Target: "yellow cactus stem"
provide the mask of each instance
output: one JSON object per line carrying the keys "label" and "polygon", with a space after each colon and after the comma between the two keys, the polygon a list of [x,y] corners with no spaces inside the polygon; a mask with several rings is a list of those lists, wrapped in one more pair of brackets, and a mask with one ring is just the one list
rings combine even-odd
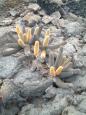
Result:
{"label": "yellow cactus stem", "polygon": [[16,30],[17,34],[20,34],[21,30],[19,26],[20,25],[16,25]]}
{"label": "yellow cactus stem", "polygon": [[27,40],[27,41],[31,40],[32,36],[31,32],[32,30],[33,29],[29,28],[26,34]]}
{"label": "yellow cactus stem", "polygon": [[63,67],[64,66],[59,66],[56,70],[56,75],[60,75],[62,73]]}
{"label": "yellow cactus stem", "polygon": [[50,69],[50,74],[53,78],[54,77],[56,76],[55,67],[51,66]]}
{"label": "yellow cactus stem", "polygon": [[43,46],[46,47],[48,46],[49,42],[49,36],[45,36],[44,40],[43,41]]}
{"label": "yellow cactus stem", "polygon": [[44,49],[41,54],[41,58],[44,59],[46,58],[46,51]]}
{"label": "yellow cactus stem", "polygon": [[21,31],[18,35],[18,38],[23,40],[24,42],[24,37],[22,32]]}
{"label": "yellow cactus stem", "polygon": [[25,47],[25,44],[22,39],[18,39],[18,45],[23,48]]}
{"label": "yellow cactus stem", "polygon": [[25,32],[23,35],[23,39],[21,40],[25,41],[23,42],[27,44],[29,41],[27,38],[27,34]]}
{"label": "yellow cactus stem", "polygon": [[46,29],[48,30],[46,31],[45,36],[50,36],[50,29]]}
{"label": "yellow cactus stem", "polygon": [[39,41],[35,41],[34,50],[34,55],[36,58],[39,54]]}

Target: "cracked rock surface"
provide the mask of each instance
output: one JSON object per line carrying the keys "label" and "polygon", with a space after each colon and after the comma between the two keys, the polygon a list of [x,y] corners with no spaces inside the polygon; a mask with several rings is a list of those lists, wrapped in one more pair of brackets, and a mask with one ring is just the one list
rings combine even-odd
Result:
{"label": "cracked rock surface", "polygon": [[[69,0],[46,0],[45,5],[46,3],[45,7],[41,7],[40,2],[43,3],[44,0],[41,1],[33,0],[21,0],[23,1],[22,6],[20,2],[18,6],[14,5],[15,7],[8,8],[6,12],[5,11],[3,16],[2,14],[0,25],[0,115],[85,115],[86,113],[86,43],[86,19],[82,17],[76,15],[71,12],[68,9]],[[71,75],[73,76],[61,80],[65,82],[69,82],[73,84],[74,84],[74,88],[67,88],[69,89],[62,88],[55,84],[51,78],[47,75],[42,74],[40,70],[33,72],[31,69],[33,65],[29,62],[29,58],[28,58],[24,56],[24,52],[21,48],[14,53],[7,56],[2,55],[2,50],[4,49],[8,49],[11,47],[16,48],[14,47],[18,48],[18,44],[17,43],[18,37],[16,33],[15,32],[15,25],[23,19],[23,23],[26,28],[28,27],[28,26],[33,28],[33,33],[35,27],[42,25],[43,28],[40,36],[40,40],[42,40],[47,29],[50,29],[50,45],[54,45],[59,44],[64,41],[66,41],[66,43],[63,47],[63,55],[64,53],[67,57],[69,56],[73,62],[73,67],[81,70],[81,73],[78,75]],[[43,8],[45,8],[48,3],[49,5],[51,13],[47,13],[46,9]],[[52,50],[54,53],[58,53],[59,49]],[[13,11],[15,11],[20,15],[15,15],[14,16]],[[54,7],[55,10],[52,10],[54,12],[51,12],[51,10]],[[57,6],[56,10],[55,8],[56,4]],[[65,5],[65,1],[67,2]],[[4,0],[3,3],[4,5]],[[53,7],[52,6],[53,3]]]}

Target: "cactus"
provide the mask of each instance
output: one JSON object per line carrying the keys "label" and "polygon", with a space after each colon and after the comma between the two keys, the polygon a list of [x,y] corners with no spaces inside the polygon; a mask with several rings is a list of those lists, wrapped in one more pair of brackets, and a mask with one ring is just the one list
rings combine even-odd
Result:
{"label": "cactus", "polygon": [[16,30],[17,34],[20,34],[21,30],[19,26],[20,25],[16,25]]}
{"label": "cactus", "polygon": [[48,46],[49,42],[49,36],[45,36],[44,40],[43,41],[43,46],[46,47]]}
{"label": "cactus", "polygon": [[60,75],[62,73],[63,67],[64,66],[59,66],[56,70],[56,75]]}
{"label": "cactus", "polygon": [[50,69],[50,75],[55,77],[56,75],[55,67],[51,66]]}
{"label": "cactus", "polygon": [[48,65],[50,72],[49,72],[51,77],[52,77],[54,81],[56,84],[57,85],[60,87],[65,88],[67,88],[72,87],[73,89],[73,84],[69,83],[65,83],[61,80],[59,79],[64,78],[65,78],[75,75],[80,74],[81,70],[80,72],[80,69],[75,68],[77,69],[73,68],[72,64],[73,66],[72,61],[70,57],[67,58],[67,57],[63,55],[63,48],[61,47],[58,53],[58,54],[53,55],[55,54],[51,52],[50,51]]}
{"label": "cactus", "polygon": [[46,58],[46,51],[44,49],[41,53],[41,58],[44,59]]}
{"label": "cactus", "polygon": [[23,48],[25,47],[25,44],[22,39],[18,39],[18,45]]}
{"label": "cactus", "polygon": [[29,28],[26,34],[27,41],[28,43],[30,39],[31,41],[32,36],[31,29],[32,31],[31,27],[30,30]]}
{"label": "cactus", "polygon": [[39,41],[35,41],[34,50],[34,56],[37,57],[38,57],[39,53]]}

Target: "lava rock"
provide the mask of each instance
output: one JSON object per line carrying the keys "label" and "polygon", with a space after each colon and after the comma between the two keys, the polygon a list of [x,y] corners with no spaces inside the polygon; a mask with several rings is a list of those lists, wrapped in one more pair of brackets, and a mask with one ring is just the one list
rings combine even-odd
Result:
{"label": "lava rock", "polygon": [[76,35],[80,35],[80,34],[83,30],[83,28],[81,24],[77,22],[71,22],[65,25],[65,29],[67,33],[68,36],[72,36],[71,35],[75,36]]}
{"label": "lava rock", "polygon": [[71,44],[69,43],[67,43],[64,47],[64,51],[62,52],[66,55],[68,55],[72,56],[76,51],[75,47]]}
{"label": "lava rock", "polygon": [[79,53],[81,54],[79,55],[86,56],[86,45],[84,45],[80,51]]}
{"label": "lava rock", "polygon": [[20,96],[20,87],[17,87],[12,80],[6,79],[3,81],[2,87],[1,85],[0,93],[2,97],[2,101],[4,105],[4,108],[7,108],[12,106],[12,105],[16,106],[20,106],[21,103],[23,105],[25,101],[26,100],[21,97]]}
{"label": "lava rock", "polygon": [[41,79],[41,75],[40,77],[39,75],[36,71],[35,73],[31,72],[28,68],[26,69],[24,69],[19,72],[18,73],[15,77],[14,79],[14,83],[18,85],[19,84],[23,84],[28,81],[36,81]]}
{"label": "lava rock", "polygon": [[[33,114],[37,115],[41,114],[39,115],[60,115],[62,111],[67,105],[68,104],[66,100],[66,99],[63,98],[63,99],[58,102],[52,101],[53,102],[49,102],[45,104],[40,105],[40,107],[36,107],[38,106],[34,107],[34,105],[30,104],[25,106],[25,108],[24,106],[19,114],[20,115],[25,115],[29,114],[30,115],[35,115]],[[42,105],[42,109],[41,107]]]}
{"label": "lava rock", "polygon": [[1,57],[0,60],[0,78],[12,78],[14,74],[18,72],[18,71],[21,66],[21,65],[17,59],[14,57],[11,56],[7,57]]}
{"label": "lava rock", "polygon": [[50,16],[46,15],[44,17],[43,15],[42,21],[44,24],[48,24],[54,19]]}
{"label": "lava rock", "polygon": [[27,3],[32,3],[30,2],[34,3],[38,1],[37,0],[22,0]]}
{"label": "lava rock", "polygon": [[32,11],[38,11],[42,8],[37,4],[35,3],[33,4],[29,4],[28,9]]}
{"label": "lava rock", "polygon": [[83,38],[83,42],[86,43],[86,33]]}
{"label": "lava rock", "polygon": [[70,107],[65,108],[63,112],[62,111],[62,115],[85,115],[85,113],[83,113],[77,110],[72,106],[68,106]]}
{"label": "lava rock", "polygon": [[85,85],[86,79],[86,75],[82,77],[81,76],[77,78],[79,79],[75,80],[74,84],[77,84],[75,85],[81,87],[82,91],[85,87],[86,89],[86,83]]}
{"label": "lava rock", "polygon": [[0,26],[8,26],[12,24],[13,20],[10,18],[4,18],[6,19],[2,19],[0,22]]}
{"label": "lava rock", "polygon": [[83,99],[85,100],[81,100],[83,101],[79,104],[78,109],[80,112],[86,113],[86,99]]}
{"label": "lava rock", "polygon": [[28,69],[26,69],[24,70],[19,72],[14,79],[14,83],[19,86],[21,86],[22,83],[22,87],[21,94],[23,97],[30,97],[28,96],[33,97],[34,97],[42,95],[48,87],[52,84],[52,80],[48,79],[46,79],[42,78],[40,74],[37,72],[32,72]]}
{"label": "lava rock", "polygon": [[15,17],[19,16],[20,13],[18,11],[11,9],[13,10],[11,10],[8,12],[12,15],[11,16]]}
{"label": "lava rock", "polygon": [[34,25],[35,27],[35,24],[40,22],[41,21],[41,17],[38,15],[31,13],[27,13],[29,14],[25,15],[23,19],[28,22],[28,25],[33,27]]}
{"label": "lava rock", "polygon": [[17,106],[13,106],[7,109],[3,108],[1,111],[0,115],[14,115],[18,113],[19,112],[19,108]]}
{"label": "lava rock", "polygon": [[[62,0],[46,0],[46,3],[50,4],[50,3],[58,5],[63,5],[63,4]],[[41,0],[43,1],[45,0]]]}
{"label": "lava rock", "polygon": [[42,16],[46,15],[46,12],[43,10],[39,10],[38,12],[40,16]]}

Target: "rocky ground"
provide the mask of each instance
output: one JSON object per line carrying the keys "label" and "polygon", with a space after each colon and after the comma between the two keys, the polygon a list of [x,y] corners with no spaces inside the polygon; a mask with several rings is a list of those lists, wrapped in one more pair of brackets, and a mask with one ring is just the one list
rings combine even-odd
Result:
{"label": "rocky ground", "polygon": [[[15,7],[13,8],[14,7],[7,8],[7,11],[1,11],[0,24],[0,115],[86,115],[86,19],[71,12],[73,10],[67,10],[68,6],[66,6],[65,0],[62,0],[65,2],[64,3],[60,0],[59,1],[59,2],[55,0],[46,0],[46,4],[53,4],[53,8],[49,9],[57,9],[52,11],[51,13],[45,9],[44,11],[44,9],[40,2],[41,1],[31,0],[28,3],[28,0],[23,0],[23,3],[18,4],[17,6],[15,1]],[[82,72],[78,75],[74,75],[64,81],[74,84],[75,88],[75,89],[70,88],[70,87],[66,89],[65,88],[61,88],[57,86],[47,77],[42,77],[40,73],[38,72],[33,72],[30,70],[31,68],[27,59],[22,57],[23,53],[22,50],[18,51],[12,55],[4,56],[2,54],[3,49],[9,48],[7,44],[14,43],[15,43],[18,38],[17,34],[15,32],[15,27],[16,23],[19,23],[22,19],[24,20],[24,24],[25,26],[34,27],[38,25],[42,25],[43,26],[42,33],[43,33],[48,29],[50,29],[51,33],[51,39],[53,39],[53,44],[59,43],[62,41],[66,40],[67,43],[64,45],[63,50],[64,54],[65,54],[74,58],[73,59],[74,68],[79,68]],[[63,8],[64,4],[67,8]],[[56,8],[56,3],[58,7]]]}

